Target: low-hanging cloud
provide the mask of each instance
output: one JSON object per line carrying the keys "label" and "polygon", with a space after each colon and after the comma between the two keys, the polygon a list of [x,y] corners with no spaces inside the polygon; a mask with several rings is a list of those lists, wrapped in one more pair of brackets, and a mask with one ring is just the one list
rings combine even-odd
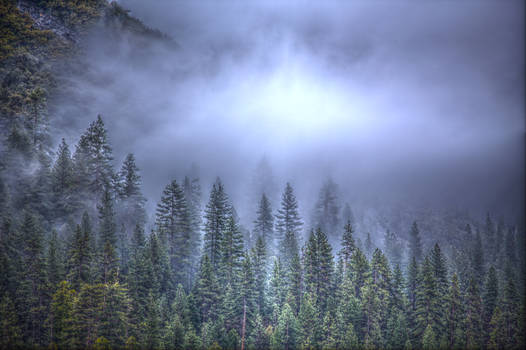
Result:
{"label": "low-hanging cloud", "polygon": [[168,1],[123,0],[119,2],[149,26],[161,29],[177,42],[178,48],[155,43],[139,50],[127,37],[105,38],[95,31],[86,45],[82,74],[64,77],[64,91],[54,115],[54,122],[66,135],[77,135],[99,113],[105,116],[117,161],[128,152],[135,153],[142,172],[148,197],[155,203],[163,186],[174,177],[181,178],[194,162],[199,165],[206,196],[209,182],[217,175],[223,178],[232,197],[242,204],[251,172],[262,155],[268,157],[281,184],[291,179],[299,190],[300,203],[314,200],[320,182],[332,175],[349,201],[358,203],[366,198],[412,201],[433,206],[462,207],[495,211],[516,218],[522,214],[524,185],[524,32],[523,2],[314,2]]}

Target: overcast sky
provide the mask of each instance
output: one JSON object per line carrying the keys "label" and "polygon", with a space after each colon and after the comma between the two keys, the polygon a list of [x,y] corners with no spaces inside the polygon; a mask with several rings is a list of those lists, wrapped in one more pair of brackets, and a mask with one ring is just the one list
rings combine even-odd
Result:
{"label": "overcast sky", "polygon": [[[70,92],[55,120],[73,142],[98,112],[105,117],[118,162],[130,151],[136,154],[151,206],[155,204],[165,183],[185,175],[193,163],[198,165],[203,182],[204,199],[208,197],[209,181],[221,175],[231,196],[242,206],[251,174],[261,156],[267,156],[281,189],[285,181],[292,181],[299,193],[300,205],[313,199],[321,182],[329,175],[340,185],[345,199],[353,203],[372,198],[387,198],[435,206],[497,211],[520,215],[524,198],[524,1],[410,1],[324,2],[220,1],[120,0],[121,4],[147,25],[169,34],[179,46],[176,50],[157,45],[138,51],[124,37],[117,41],[96,35],[88,45],[85,73],[70,79]],[[88,101],[81,109],[73,102]]]}

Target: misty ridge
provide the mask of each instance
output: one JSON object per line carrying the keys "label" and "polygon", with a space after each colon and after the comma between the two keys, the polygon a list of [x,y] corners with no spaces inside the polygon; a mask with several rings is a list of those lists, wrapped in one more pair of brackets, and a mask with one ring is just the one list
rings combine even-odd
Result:
{"label": "misty ridge", "polygon": [[203,1],[9,0],[0,6],[0,93],[0,348],[175,349],[520,349],[524,344],[525,243],[524,82],[524,4],[520,2],[416,2]]}

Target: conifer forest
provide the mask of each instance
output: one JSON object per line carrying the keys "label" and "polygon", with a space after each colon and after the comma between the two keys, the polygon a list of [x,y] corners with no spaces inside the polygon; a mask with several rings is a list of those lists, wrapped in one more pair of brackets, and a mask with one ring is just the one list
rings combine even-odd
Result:
{"label": "conifer forest", "polygon": [[525,349],[526,279],[524,73],[524,2],[406,2],[282,1],[0,0],[0,349],[318,349]]}

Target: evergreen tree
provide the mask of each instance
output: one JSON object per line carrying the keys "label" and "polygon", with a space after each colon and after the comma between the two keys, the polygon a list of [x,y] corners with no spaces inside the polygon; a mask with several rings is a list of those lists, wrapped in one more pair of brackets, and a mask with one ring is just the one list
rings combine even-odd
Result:
{"label": "evergreen tree", "polygon": [[483,295],[483,314],[484,330],[488,336],[489,334],[490,324],[498,299],[498,283],[497,274],[495,269],[492,265],[488,271],[488,272]]}
{"label": "evergreen tree", "polygon": [[104,298],[104,284],[83,284],[75,301],[72,313],[71,336],[69,340],[68,348],[88,348],[94,345],[100,333],[102,309]]}
{"label": "evergreen tree", "polygon": [[416,338],[422,339],[422,346],[424,346],[422,337],[428,326],[432,326],[434,337],[437,334],[436,329],[440,329],[442,325],[442,315],[439,308],[440,308],[437,288],[437,281],[434,272],[430,257],[426,256],[423,262],[420,274],[420,283],[417,289],[416,294],[415,325],[414,331]]}
{"label": "evergreen tree", "polygon": [[368,231],[367,234],[365,244],[365,250],[366,254],[369,258],[373,256],[372,255],[374,250],[374,245],[371,239],[370,233]]}
{"label": "evergreen tree", "polygon": [[145,335],[142,325],[147,316],[147,303],[149,294],[153,293],[152,282],[150,279],[153,273],[153,267],[150,259],[148,259],[146,252],[146,240],[143,228],[137,223],[131,242],[131,248],[129,273],[127,277],[127,282],[129,290],[130,300],[130,332],[133,337],[142,344],[145,342]]}
{"label": "evergreen tree", "polygon": [[303,297],[298,315],[298,321],[300,328],[300,348],[305,349],[315,349],[319,347],[319,342],[322,336],[320,326],[320,311],[315,307],[316,302],[308,291]]}
{"label": "evergreen tree", "polygon": [[496,243],[495,230],[494,224],[491,218],[489,213],[487,213],[486,218],[484,230],[484,241],[485,245],[484,248],[487,253],[488,260],[492,262],[495,257],[495,247]]}
{"label": "evergreen tree", "polygon": [[219,178],[217,178],[216,182],[213,184],[209,201],[206,207],[205,214],[205,225],[204,248],[204,252],[208,255],[211,265],[216,271],[220,263],[221,255],[221,246],[222,238],[227,226],[229,208],[228,199],[224,191],[224,187]]}
{"label": "evergreen tree", "polygon": [[190,264],[192,269],[191,280],[193,283],[199,263],[200,248],[201,242],[201,187],[198,178],[193,178],[191,181],[189,177],[185,177],[183,185],[183,188],[190,217],[190,235],[188,244],[190,252]]}
{"label": "evergreen tree", "polygon": [[482,318],[481,320],[482,310],[481,299],[479,293],[477,283],[473,277],[470,281],[465,302],[466,308],[466,328],[465,332],[466,340],[465,344],[467,349],[479,349],[482,345],[481,339],[482,331]]}
{"label": "evergreen tree", "polygon": [[387,231],[384,237],[384,242],[386,254],[390,260],[393,267],[394,266],[401,265],[402,261],[402,257],[403,251],[402,245],[396,234],[387,230]]}
{"label": "evergreen tree", "polygon": [[265,241],[262,236],[258,236],[255,246],[251,251],[251,259],[254,271],[255,287],[255,297],[256,303],[258,307],[258,312],[260,316],[266,314],[267,310],[266,290],[267,272],[267,251]]}
{"label": "evergreen tree", "polygon": [[87,164],[90,177],[89,189],[94,193],[102,193],[107,191],[107,187],[111,184],[113,176],[112,159],[113,161],[112,150],[107,139],[107,131],[101,116],[98,114],[96,121],[92,122],[83,136],[87,138],[88,154],[89,158]]}
{"label": "evergreen tree", "polygon": [[494,310],[489,326],[490,327],[489,340],[487,347],[489,349],[495,350],[507,348],[507,343],[508,343],[506,331],[506,326],[504,318],[501,311],[498,305]]}
{"label": "evergreen tree", "polygon": [[502,316],[504,320],[506,339],[506,348],[518,348],[519,341],[519,337],[521,333],[520,324],[520,307],[519,294],[513,280],[509,277],[503,289],[503,296],[499,306],[502,308]]}
{"label": "evergreen tree", "polygon": [[432,325],[428,325],[425,330],[423,334],[422,341],[422,349],[425,350],[433,350],[437,348],[438,348],[438,343],[436,339],[436,334],[433,329]]}
{"label": "evergreen tree", "polygon": [[362,330],[364,346],[369,349],[374,348],[383,348],[385,340],[382,333],[381,323],[382,319],[382,302],[373,283],[373,278],[368,278],[365,284],[361,289],[361,304],[363,317],[362,324]]}
{"label": "evergreen tree", "polygon": [[241,336],[241,348],[245,349],[245,342],[247,338],[247,334],[250,334],[252,330],[252,324],[250,321],[258,314],[257,309],[257,303],[255,298],[256,292],[256,286],[253,271],[251,260],[249,255],[245,254],[243,261],[241,276],[240,292],[239,295],[242,308],[241,328],[240,332]]}
{"label": "evergreen tree", "polygon": [[6,295],[4,295],[1,300],[0,305],[0,349],[13,349],[19,347],[22,343],[22,331],[20,328],[19,320],[14,306],[12,300]]}
{"label": "evergreen tree", "polygon": [[327,310],[327,303],[332,291],[332,285],[331,285],[333,270],[333,262],[332,249],[325,234],[318,228],[316,232],[311,231],[305,252],[304,261],[305,286],[307,291],[315,298],[317,307],[323,316]]}
{"label": "evergreen tree", "polygon": [[292,259],[288,273],[287,271],[286,282],[288,288],[285,292],[287,295],[286,300],[289,305],[292,309],[295,314],[299,312],[301,300],[303,292],[303,270],[299,255],[295,255]]}
{"label": "evergreen tree", "polygon": [[47,288],[48,284],[46,270],[46,263],[44,255],[43,238],[41,228],[36,219],[30,214],[26,212],[23,218],[22,224],[20,228],[20,235],[23,243],[22,258],[21,262],[24,269],[21,276],[20,285],[20,290],[16,291],[22,307],[18,314],[22,318],[24,339],[30,344],[37,346],[44,346],[46,339],[46,334],[44,326],[46,306],[48,297],[48,292]]}
{"label": "evergreen tree", "polygon": [[243,242],[242,235],[234,218],[231,214],[227,221],[227,226],[222,237],[220,247],[221,263],[220,268],[221,282],[223,286],[229,284],[232,286],[236,286],[239,274],[241,270],[243,253]]}
{"label": "evergreen tree", "polygon": [[355,241],[353,236],[354,230],[350,220],[346,224],[344,228],[344,232],[342,238],[342,247],[339,253],[340,256],[343,260],[343,266],[344,270],[348,270],[351,262],[351,258],[355,251],[356,247]]}
{"label": "evergreen tree", "polygon": [[370,267],[367,259],[360,249],[356,249],[356,250],[352,256],[351,259],[350,278],[354,287],[354,294],[357,298],[361,299],[361,290],[370,276]]}
{"label": "evergreen tree", "polygon": [[159,234],[162,240],[168,247],[168,254],[170,261],[170,268],[175,274],[175,283],[181,283],[189,290],[193,273],[193,260],[191,255],[193,251],[192,242],[192,238],[195,234],[191,232],[191,219],[183,189],[173,180],[164,190],[160,202],[157,207],[156,222]]}
{"label": "evergreen tree", "polygon": [[55,290],[59,282],[63,280],[64,276],[64,269],[60,252],[59,241],[57,235],[57,233],[54,229],[51,234],[51,239],[49,240],[47,258],[47,273],[48,279],[50,286],[50,290],[53,291]]}
{"label": "evergreen tree", "polygon": [[254,222],[254,227],[253,234],[257,237],[262,237],[267,244],[274,249],[276,243],[274,240],[274,218],[272,214],[271,204],[264,192],[261,197],[261,198],[257,212],[256,220]]}
{"label": "evergreen tree", "polygon": [[281,206],[276,215],[276,229],[281,246],[280,254],[281,262],[287,271],[295,254],[299,254],[299,251],[297,239],[303,224],[298,213],[298,205],[291,185],[288,182],[282,195]]}
{"label": "evergreen tree", "polygon": [[274,333],[273,333],[271,341],[271,349],[275,349],[290,350],[298,348],[300,337],[300,328],[298,324],[297,320],[295,316],[289,305],[285,303],[279,316]]}
{"label": "evergreen tree", "polygon": [[50,331],[50,341],[60,348],[67,348],[70,343],[71,332],[72,332],[71,326],[73,314],[73,309],[77,293],[72,288],[71,284],[66,281],[62,281],[58,286],[56,291],[53,295],[50,307],[50,311],[48,319],[46,323],[49,325]]}
{"label": "evergreen tree", "polygon": [[416,220],[412,225],[410,232],[409,247],[409,256],[411,259],[415,256],[416,262],[420,262],[422,258],[422,247],[421,243],[420,234]]}
{"label": "evergreen tree", "polygon": [[286,285],[285,286],[284,274],[281,263],[279,258],[275,260],[272,273],[269,284],[269,301],[272,311],[272,323],[276,324],[283,305],[285,301]]}
{"label": "evergreen tree", "polygon": [[197,305],[199,305],[199,313],[201,322],[207,322],[215,318],[217,309],[217,305],[219,298],[219,287],[209,256],[205,253],[202,258],[198,279],[196,282],[194,294],[196,297]]}
{"label": "evergreen tree", "polygon": [[450,286],[447,301],[447,322],[446,324],[447,328],[448,348],[457,349],[464,347],[463,330],[464,324],[463,326],[464,318],[463,305],[460,291],[458,278],[456,274],[454,274]]}
{"label": "evergreen tree", "polygon": [[482,283],[484,272],[484,260],[482,240],[480,234],[480,232],[477,228],[475,239],[473,243],[472,252],[472,259],[471,259],[473,267],[473,272],[475,280],[480,287]]}
{"label": "evergreen tree", "polygon": [[437,337],[442,337],[446,332],[446,322],[445,322],[447,310],[447,297],[449,286],[447,275],[446,259],[442,253],[440,247],[437,242],[434,246],[431,252],[431,257],[430,261],[433,269],[436,291],[436,322],[434,330]]}
{"label": "evergreen tree", "polygon": [[104,283],[108,283],[116,279],[118,271],[118,265],[117,267],[118,258],[115,249],[117,241],[116,234],[115,213],[113,199],[109,190],[106,186],[101,198],[101,203],[98,207],[99,215],[99,253],[101,257],[100,261],[99,274],[100,280]]}
{"label": "evergreen tree", "polygon": [[91,282],[92,278],[91,274],[93,254],[91,250],[92,247],[91,242],[91,233],[89,225],[86,225],[89,221],[88,213],[84,213],[83,220],[85,228],[83,230],[80,225],[77,225],[74,234],[72,246],[69,251],[68,265],[68,279],[72,284],[73,288],[78,289],[82,283],[87,283]]}
{"label": "evergreen tree", "polygon": [[58,155],[54,165],[51,171],[52,187],[55,197],[54,199],[55,203],[55,209],[59,212],[54,214],[57,216],[67,214],[71,212],[73,204],[69,198],[74,182],[74,165],[68,145],[63,137],[57,152]]}
{"label": "evergreen tree", "polygon": [[345,203],[344,207],[342,211],[342,222],[345,223],[349,223],[354,226],[355,224],[355,218],[352,210],[349,204],[350,203]]}
{"label": "evergreen tree", "polygon": [[337,185],[329,178],[323,185],[319,192],[318,199],[315,205],[313,222],[316,229],[319,228],[329,236],[335,243],[337,239],[337,232],[340,225],[340,216],[339,218],[340,207],[337,194],[338,190]]}

